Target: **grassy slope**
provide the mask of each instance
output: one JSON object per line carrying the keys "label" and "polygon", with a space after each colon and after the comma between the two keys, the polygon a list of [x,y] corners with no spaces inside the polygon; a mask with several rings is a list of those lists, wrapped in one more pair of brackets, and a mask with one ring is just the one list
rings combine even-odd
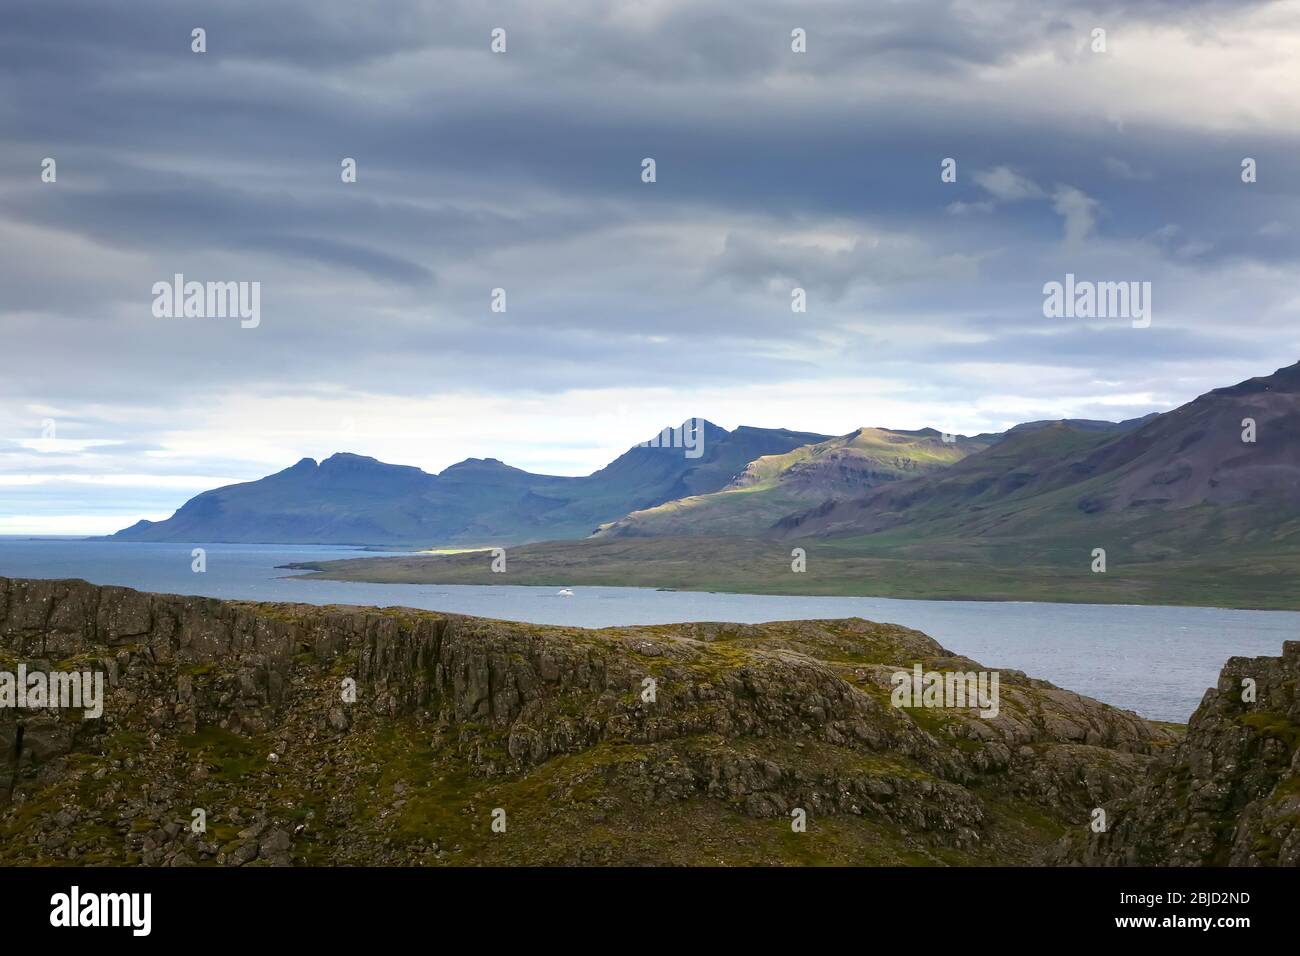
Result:
{"label": "grassy slope", "polygon": [[780,519],[831,497],[860,493],[872,485],[911,477],[948,466],[985,445],[964,438],[960,443],[945,443],[936,435],[905,433],[865,427],[849,435],[806,445],[782,454],[767,455],[751,461],[734,483],[714,493],[686,497],[632,513],[609,526],[603,534],[738,536],[761,535]]}
{"label": "grassy slope", "polygon": [[[1015,436],[930,478],[884,485],[865,498],[868,508],[844,499],[827,514],[814,513],[789,527],[784,539],[729,534],[552,542],[511,550],[506,575],[491,574],[485,554],[438,560],[404,558],[329,564],[326,576],[353,580],[550,585],[630,585],[759,593],[832,594],[928,598],[1199,605],[1300,610],[1300,514],[1279,505],[1243,503],[1179,508],[1128,507],[1089,513],[1079,503],[1104,496],[1115,486],[1110,468],[1081,481],[1074,465],[1109,437],[1063,426],[1052,427]],[[807,551],[807,572],[791,572],[791,549]],[[1093,550],[1106,550],[1106,573],[1092,572]]]}
{"label": "grassy slope", "polygon": [[[1295,587],[1300,548],[1265,542],[1220,555],[1152,560],[1144,553],[1145,529],[1139,525],[1104,538],[1060,536],[1054,539],[912,540],[900,531],[854,539],[799,539],[785,542],[739,538],[664,538],[542,543],[508,550],[507,573],[491,574],[488,553],[360,559],[322,563],[320,576],[332,579],[414,583],[506,584],[560,586],[637,586],[747,593],[884,596],[906,598],[1061,601],[1087,603],[1200,605],[1300,610],[1300,590]],[[1108,568],[1103,575],[1090,571],[1093,546],[1107,547]],[[791,572],[791,550],[797,546],[807,550],[807,572]],[[1182,514],[1169,520],[1187,520],[1188,534],[1196,534],[1197,522]]]}

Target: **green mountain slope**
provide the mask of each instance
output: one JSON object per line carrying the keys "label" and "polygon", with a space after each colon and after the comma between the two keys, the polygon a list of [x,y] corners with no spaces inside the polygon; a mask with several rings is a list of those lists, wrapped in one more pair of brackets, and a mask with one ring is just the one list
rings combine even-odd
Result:
{"label": "green mountain slope", "polygon": [[1009,434],[1005,440],[939,474],[903,482],[783,519],[778,528],[787,535],[838,537],[885,534],[900,540],[1005,541],[1021,548],[1064,540],[1103,547],[1115,541],[1147,558],[1180,557],[1209,549],[1296,544],[1294,521],[1300,514],[1300,364],[1232,387],[1214,390],[1178,408],[1121,432],[1098,432],[1062,423]]}
{"label": "green mountain slope", "polygon": [[597,537],[688,535],[749,535],[762,533],[791,512],[828,499],[859,494],[878,485],[946,468],[973,452],[988,447],[989,441],[956,436],[953,441],[944,441],[940,433],[932,429],[913,431],[863,428],[847,435],[756,459],[723,489],[707,494],[685,497],[630,514],[602,528]]}

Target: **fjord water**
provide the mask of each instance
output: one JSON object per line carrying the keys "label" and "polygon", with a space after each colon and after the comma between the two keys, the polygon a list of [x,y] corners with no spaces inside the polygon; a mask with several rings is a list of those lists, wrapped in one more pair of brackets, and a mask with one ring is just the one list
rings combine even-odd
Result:
{"label": "fjord water", "polygon": [[[73,578],[149,591],[247,600],[410,607],[537,623],[589,627],[705,621],[756,623],[778,620],[857,617],[900,624],[923,631],[951,650],[994,668],[1013,668],[1154,719],[1186,721],[1228,657],[1278,655],[1283,640],[1300,638],[1300,612],[1230,610],[1210,608],[998,602],[955,602],[845,597],[814,597],[659,591],[641,588],[573,587],[573,596],[561,596],[557,587],[378,584],[308,580],[276,567],[291,562],[365,556],[366,552],[331,546],[248,545],[148,543],[0,537],[0,577]],[[192,547],[206,549],[206,573],[192,572]]]}

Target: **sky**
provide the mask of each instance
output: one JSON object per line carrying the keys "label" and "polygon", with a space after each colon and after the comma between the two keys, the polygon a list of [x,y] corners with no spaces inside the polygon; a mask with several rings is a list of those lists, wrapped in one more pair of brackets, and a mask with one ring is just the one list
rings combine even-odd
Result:
{"label": "sky", "polygon": [[[0,534],[101,533],[168,515],[196,492],[344,450],[436,471],[467,457],[492,457],[538,473],[585,474],[686,417],[841,435],[864,425],[981,433],[1040,418],[1133,418],[1300,360],[1300,2],[1055,2],[1051,0],[485,2],[289,0],[178,4],[171,0],[9,0],[0,58]],[[1045,315],[1044,286],[1068,275],[1094,282],[1150,283],[1150,319]],[[259,319],[158,314],[156,282],[258,283]],[[793,289],[804,289],[806,312],[792,311]]]}

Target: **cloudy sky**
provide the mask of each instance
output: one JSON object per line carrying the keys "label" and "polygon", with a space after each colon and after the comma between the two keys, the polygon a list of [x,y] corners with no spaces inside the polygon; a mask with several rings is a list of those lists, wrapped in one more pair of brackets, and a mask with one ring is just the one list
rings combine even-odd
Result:
{"label": "cloudy sky", "polygon": [[[97,533],[168,514],[197,491],[345,449],[435,471],[466,457],[494,457],[533,471],[584,475],[667,424],[698,414],[728,428],[744,423],[840,434],[866,424],[978,433],[1051,416],[1126,419],[1300,359],[1300,3],[1149,2],[764,0],[498,2],[175,0],[10,0],[0,47],[0,533]],[[261,325],[242,329],[237,319],[155,317],[152,287],[179,272],[189,280],[261,283]],[[1044,318],[1044,283],[1077,278],[1152,283],[1151,327],[1121,319]],[[807,289],[807,312],[791,312],[792,288]],[[357,160],[357,182],[342,182],[343,158]],[[1256,160],[1258,182],[1242,183],[1245,157]],[[941,181],[943,159],[956,159],[956,182]],[[506,289],[506,312],[491,311],[494,288]],[[791,51],[793,29],[806,31],[806,53]],[[490,50],[493,29],[505,29],[506,52]],[[655,159],[656,182],[641,181],[644,158]],[[56,182],[42,181],[44,159],[56,160]],[[190,49],[201,26],[208,52]]]}

